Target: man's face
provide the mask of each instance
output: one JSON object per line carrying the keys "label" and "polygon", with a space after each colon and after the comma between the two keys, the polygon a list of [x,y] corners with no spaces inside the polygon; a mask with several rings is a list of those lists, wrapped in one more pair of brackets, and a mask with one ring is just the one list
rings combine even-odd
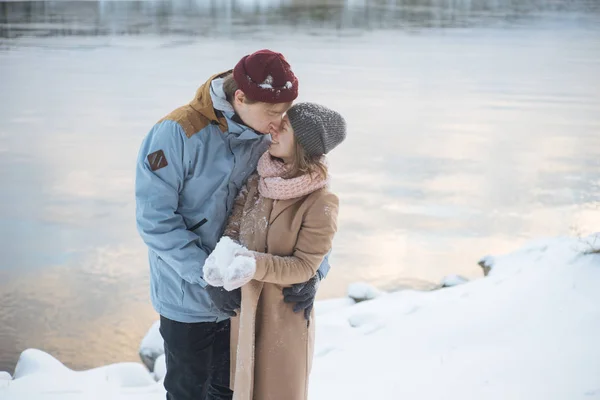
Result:
{"label": "man's face", "polygon": [[239,90],[235,93],[234,108],[236,112],[245,124],[256,131],[263,134],[267,134],[275,127],[280,127],[284,113],[291,107],[291,103],[275,103],[275,104],[260,102],[249,104],[244,101],[245,97],[244,93]]}

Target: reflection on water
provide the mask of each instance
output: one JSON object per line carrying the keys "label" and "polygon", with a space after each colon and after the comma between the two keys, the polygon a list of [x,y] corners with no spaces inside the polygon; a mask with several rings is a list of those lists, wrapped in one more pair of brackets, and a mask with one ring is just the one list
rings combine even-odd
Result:
{"label": "reflection on water", "polygon": [[[140,142],[152,124],[170,110],[189,100],[205,77],[231,67],[242,55],[265,46],[286,53],[302,83],[300,99],[325,103],[345,114],[350,130],[347,141],[330,156],[335,189],[343,202],[332,261],[335,266],[321,288],[320,298],[342,295],[348,283],[361,279],[390,290],[403,286],[425,287],[451,272],[479,278],[478,257],[509,251],[535,237],[594,232],[600,224],[600,113],[600,19],[596,1],[415,0],[411,1],[260,1],[88,2],[0,2],[0,58],[0,89],[5,99],[0,116],[0,370],[11,370],[20,352],[29,346],[45,349],[76,369],[135,359],[139,340],[156,317],[149,303],[146,252],[135,230],[133,186],[134,163]],[[335,35],[314,34],[323,28]]]}
{"label": "reflection on water", "polygon": [[548,13],[559,13],[570,12],[571,23],[581,23],[587,14],[600,14],[600,3],[595,0],[573,0],[569,1],[551,0],[378,0],[218,0],[172,0],[110,1],[54,1],[0,2],[0,37],[11,38],[26,35],[44,36],[61,35],[101,35],[172,34],[209,36],[218,35],[236,35],[278,28],[329,28],[347,33],[352,30],[415,28],[439,28],[522,24],[543,18]]}

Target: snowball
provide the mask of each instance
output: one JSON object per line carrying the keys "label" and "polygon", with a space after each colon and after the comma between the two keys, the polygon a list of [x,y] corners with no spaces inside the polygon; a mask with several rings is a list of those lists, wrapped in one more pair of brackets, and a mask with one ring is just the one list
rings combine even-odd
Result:
{"label": "snowball", "polygon": [[206,282],[212,286],[221,286],[230,291],[238,288],[249,282],[255,274],[256,268],[256,262],[251,252],[228,237],[222,237],[218,244],[205,263],[203,270]]}
{"label": "snowball", "polygon": [[242,286],[251,281],[256,271],[256,262],[253,257],[241,256],[237,256],[224,272],[224,288],[229,291],[234,290]]}
{"label": "snowball", "polygon": [[219,287],[223,286],[224,282],[218,265],[217,265],[215,252],[213,252],[206,260],[203,267],[203,279],[210,285],[215,287]]}
{"label": "snowball", "polygon": [[212,253],[209,256],[205,262],[203,269],[204,275],[204,279],[212,286],[223,286],[223,270],[233,262],[237,251],[238,251],[244,248],[232,240],[231,238],[225,236],[220,239]]}

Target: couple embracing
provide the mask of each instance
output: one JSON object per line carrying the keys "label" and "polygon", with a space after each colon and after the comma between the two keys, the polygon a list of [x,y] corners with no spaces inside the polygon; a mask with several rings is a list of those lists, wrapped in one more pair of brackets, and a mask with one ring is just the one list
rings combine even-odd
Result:
{"label": "couple embracing", "polygon": [[136,175],[136,214],[138,230],[148,248],[151,278],[151,297],[154,308],[160,315],[160,331],[163,338],[167,371],[164,383],[168,400],[206,399],[285,400],[306,399],[314,346],[314,301],[319,284],[329,271],[328,257],[337,228],[338,197],[330,191],[326,155],[346,138],[346,123],[338,113],[324,106],[312,103],[293,103],[298,95],[298,80],[283,55],[269,50],[261,50],[242,58],[232,70],[216,74],[200,87],[192,101],[168,114],[153,127],[143,141],[138,157]]}

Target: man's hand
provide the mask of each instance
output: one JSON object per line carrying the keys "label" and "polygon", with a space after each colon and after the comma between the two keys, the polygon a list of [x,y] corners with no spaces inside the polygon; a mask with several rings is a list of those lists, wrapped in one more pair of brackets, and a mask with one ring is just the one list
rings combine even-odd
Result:
{"label": "man's hand", "polygon": [[294,307],[294,312],[304,311],[305,320],[309,320],[311,312],[313,308],[315,298],[320,282],[320,276],[317,274],[308,281],[303,283],[295,284],[288,288],[283,288],[284,302],[289,303],[296,303]]}
{"label": "man's hand", "polygon": [[232,317],[237,315],[235,311],[241,307],[241,290],[237,289],[232,291],[228,291],[221,287],[214,287],[209,285],[205,288],[216,307],[222,312]]}

